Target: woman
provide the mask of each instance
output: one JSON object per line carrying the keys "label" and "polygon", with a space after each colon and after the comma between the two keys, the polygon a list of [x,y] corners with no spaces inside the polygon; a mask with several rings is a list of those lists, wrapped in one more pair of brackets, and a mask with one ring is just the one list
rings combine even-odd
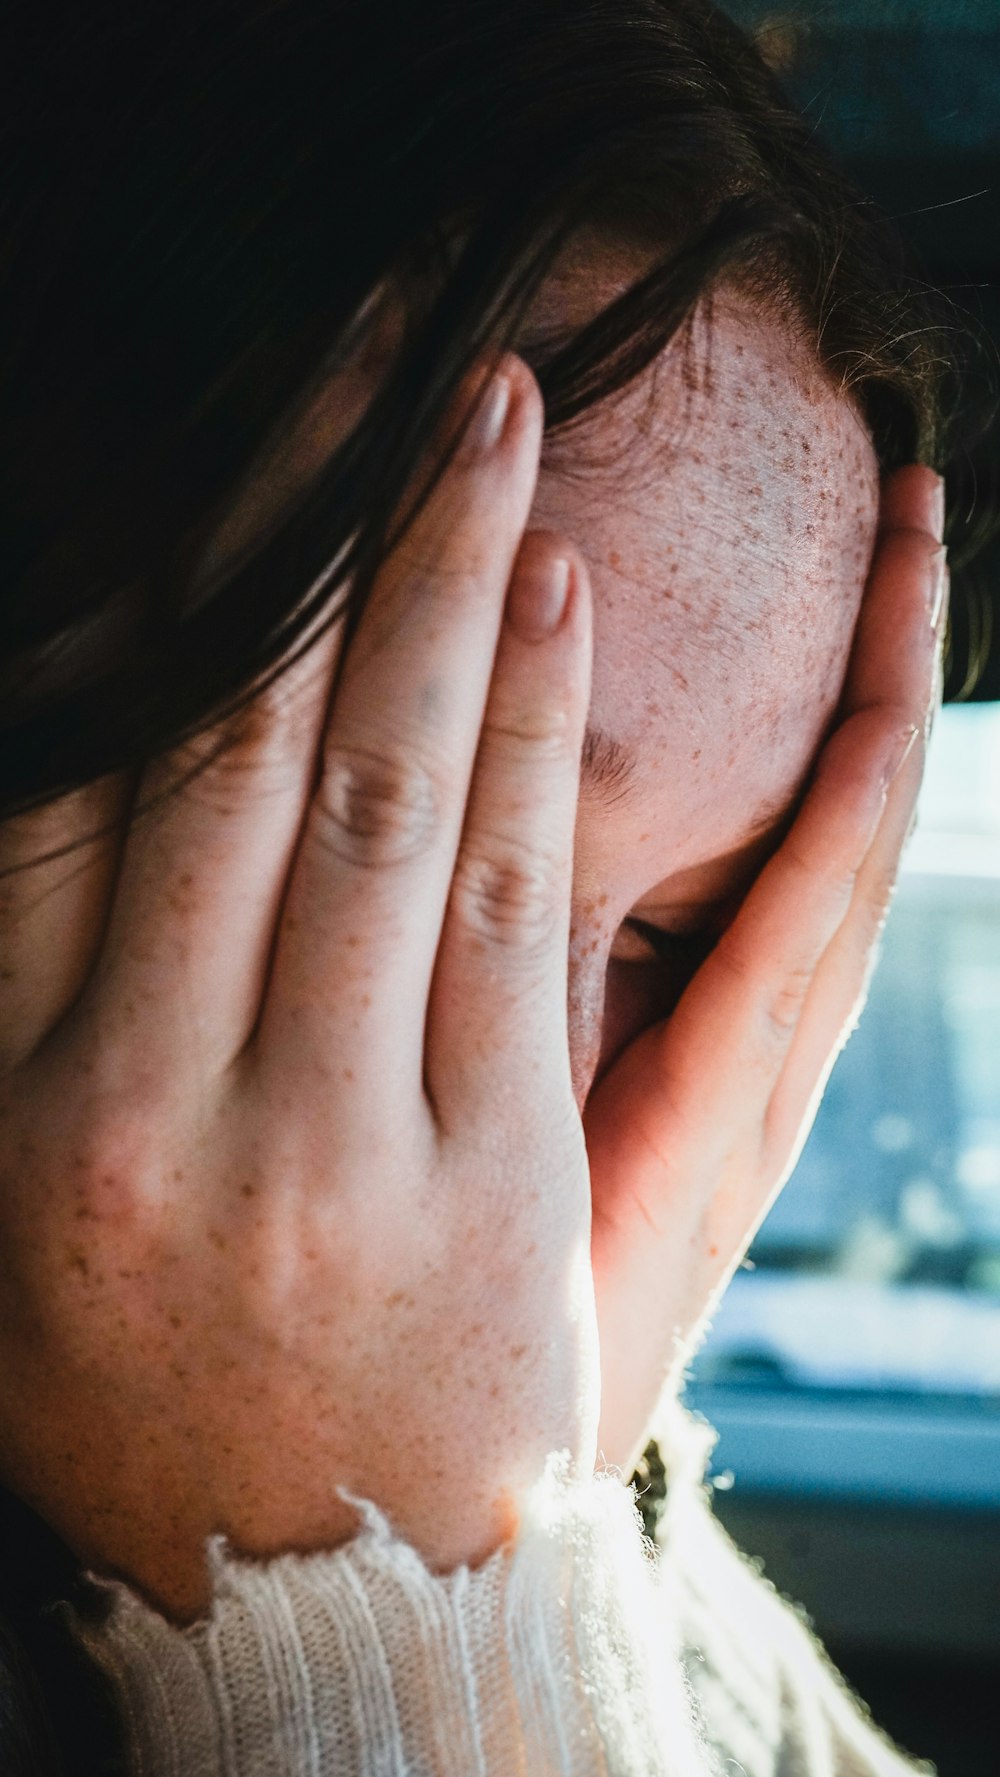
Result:
{"label": "woman", "polygon": [[[936,342],[884,239],[786,108],[751,49],[721,16],[690,3],[425,6],[382,20],[362,4],[33,9],[18,34],[3,110],[14,172],[6,225],[3,459],[8,552],[2,649],[3,1301],[0,1477],[98,1583],[75,1588],[71,1631],[109,1678],[129,1768],[150,1771],[689,1771],[710,1768],[709,1740],[751,1769],[901,1770],[779,1608],[726,1551],[696,1501],[703,1446],[671,1405],[694,1337],[793,1163],[830,1063],[859,1006],[916,792],[939,667],[945,583],[940,482],[911,461],[937,452]],[[594,1467],[632,1471],[654,1429],[668,1442],[677,1548],[653,1582],[625,1487]],[[709,1584],[698,1644],[731,1705],[696,1721],[684,1672],[685,1611]],[[8,1612],[29,1653],[46,1635],[34,1557]],[[92,1772],[106,1754],[69,1725],[62,1757]],[[38,1680],[60,1706],[62,1680],[43,1646]]]}

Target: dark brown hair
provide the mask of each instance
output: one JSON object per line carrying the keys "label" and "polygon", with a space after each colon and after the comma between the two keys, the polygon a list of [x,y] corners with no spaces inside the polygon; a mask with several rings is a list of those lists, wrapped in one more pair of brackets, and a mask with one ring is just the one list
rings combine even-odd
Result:
{"label": "dark brown hair", "polygon": [[[660,245],[657,267],[596,322],[537,358],[549,429],[558,428],[632,378],[661,351],[701,292],[727,270],[794,299],[825,364],[857,394],[886,468],[912,458],[940,461],[941,333],[901,262],[894,233],[839,176],[740,31],[700,0],[424,0],[385,11],[370,0],[203,0],[77,5],[11,0],[0,80],[0,130],[6,176],[0,226],[0,470],[3,550],[0,608],[0,817],[153,755],[261,689],[347,578],[362,601],[404,490],[468,364],[508,343],[559,249],[583,221]],[[405,342],[368,413],[298,500],[287,502],[249,556],[206,585],[196,571],[209,537],[259,463],[350,348],[364,298],[390,274],[410,298]]]}
{"label": "dark brown hair", "polygon": [[[528,305],[573,232],[586,223],[654,250],[653,268],[593,323],[535,353],[549,430],[563,427],[640,373],[675,334],[701,294],[724,274],[785,305],[812,334],[819,357],[861,403],[883,465],[941,460],[942,332],[903,264],[893,232],[836,171],[740,31],[701,0],[414,0],[388,8],[363,0],[7,0],[0,58],[0,499],[3,511],[0,610],[0,819],[154,755],[241,704],[279,671],[347,582],[357,612],[418,466],[469,365],[515,340]],[[254,547],[214,576],[202,571],[212,534],[326,380],[362,341],[365,299],[390,278],[406,297],[405,336],[368,411],[318,474],[281,508]],[[25,1771],[57,1768],[8,1688],[5,1759]],[[65,1735],[60,1755],[66,1768],[102,1770],[94,1736]],[[31,1566],[10,1617],[30,1639],[47,1583],[32,1594]],[[51,1699],[57,1669],[36,1640],[36,1664]]]}

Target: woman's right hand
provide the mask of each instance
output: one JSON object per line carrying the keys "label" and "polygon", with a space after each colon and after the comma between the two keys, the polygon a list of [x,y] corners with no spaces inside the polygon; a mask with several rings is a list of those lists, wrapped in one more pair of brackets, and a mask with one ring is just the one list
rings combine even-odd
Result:
{"label": "woman's right hand", "polygon": [[[355,1533],[358,1517],[335,1487],[372,1498],[435,1565],[479,1560],[516,1529],[520,1504],[552,1449],[565,1448],[587,1473],[595,1460],[599,1386],[586,1151],[568,1066],[566,973],[574,823],[590,667],[590,610],[586,568],[566,541],[525,531],[543,430],[541,396],[524,364],[508,356],[509,414],[497,444],[464,444],[407,535],[386,560],[343,662],[336,627],[231,726],[225,751],[126,831],[119,849],[91,848],[6,877],[0,916],[0,1125],[0,1478],[51,1523],[87,1565],[122,1575],[178,1619],[197,1613],[208,1599],[204,1538],[220,1530],[249,1555],[332,1547]],[[0,829],[0,868],[72,830],[95,806],[89,795]],[[568,614],[552,635],[540,638],[538,617],[558,559],[571,563]],[[146,774],[140,804],[186,774],[217,733]]]}

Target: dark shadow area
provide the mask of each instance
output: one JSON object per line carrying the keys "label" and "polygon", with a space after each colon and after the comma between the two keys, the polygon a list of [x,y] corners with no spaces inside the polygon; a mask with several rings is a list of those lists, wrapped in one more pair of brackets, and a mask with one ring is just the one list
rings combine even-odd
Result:
{"label": "dark shadow area", "polygon": [[853,1688],[869,1706],[874,1718],[894,1739],[936,1764],[940,1777],[996,1777],[1000,1679],[996,1665],[876,1654],[830,1641],[828,1651]]}
{"label": "dark shadow area", "polygon": [[912,1757],[934,1761],[940,1777],[996,1777],[1000,1706],[1000,1523],[995,1513],[939,1512],[773,1496],[741,1497],[738,1491],[716,1494],[715,1513],[744,1552],[763,1561],[764,1573],[783,1595],[804,1606],[831,1659],[870,1710],[875,1721]]}

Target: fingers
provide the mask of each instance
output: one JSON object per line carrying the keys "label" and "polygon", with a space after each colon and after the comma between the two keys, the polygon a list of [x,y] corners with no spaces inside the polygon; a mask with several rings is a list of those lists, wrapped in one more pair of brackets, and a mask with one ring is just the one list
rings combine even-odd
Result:
{"label": "fingers", "polygon": [[[240,714],[158,759],[135,788],[134,815],[123,853],[107,935],[74,1017],[100,1023],[103,1054],[141,1050],[145,1067],[179,1081],[188,1073],[204,1085],[241,1051],[256,1022],[273,944],[275,921],[315,773],[316,755],[343,627],[338,623],[313,642],[306,653]],[[251,481],[212,535],[194,573],[196,584],[268,532],[275,518],[362,417],[395,344],[399,310],[390,304],[368,343],[348,351],[310,406],[256,464]],[[377,318],[384,291],[366,305]]]}
{"label": "fingers", "polygon": [[858,875],[847,914],[822,955],[803,1002],[802,1013],[768,1112],[764,1137],[786,1175],[794,1164],[835,1061],[863,1007],[878,954],[878,948],[922,777],[924,756],[922,737],[918,735],[890,790],[885,811]]}
{"label": "fingers", "polygon": [[[667,1375],[677,1382],[691,1330],[705,1315],[756,1230],[794,1159],[809,1107],[814,1108],[820,1069],[795,1080],[795,1109],[775,1138],[774,1106],[815,974],[847,914],[854,888],[886,805],[886,781],[915,740],[912,731],[887,732],[878,712],[862,712],[834,736],[790,836],[759,877],[733,924],[697,974],[672,1017],[632,1045],[598,1091],[609,1095],[588,1122],[587,1136],[594,1180],[594,1268],[605,1280],[600,1303],[602,1343],[608,1329],[619,1349],[635,1349],[635,1340],[664,1353],[653,1399],[641,1395],[642,1369],[625,1371],[601,1421],[606,1449],[623,1447],[622,1425],[644,1424]],[[669,1318],[657,1323],[659,1303],[669,1302]],[[673,1291],[663,1294],[673,1266]]]}
{"label": "fingers", "polygon": [[889,789],[915,743],[913,727],[901,728],[877,710],[860,712],[834,734],[790,836],[761,874],[736,918],[698,974],[695,993],[686,995],[669,1027],[671,1063],[678,1090],[697,1101],[701,1071],[701,1103],[708,1088],[719,1095],[719,1112],[730,1129],[742,1103],[749,1123],[760,1119],[762,1106],[779,1080],[819,963],[848,915],[857,881],[886,808]]}
{"label": "fingers", "polygon": [[279,907],[314,776],[316,755],[342,631],[338,623],[238,716],[156,761],[143,777],[136,797],[140,812],[131,824],[103,949],[75,1016],[99,1022],[108,1063],[135,1047],[140,1018],[142,1061],[153,1077],[192,1078],[204,1086],[220,1075],[246,1043],[258,1016]]}
{"label": "fingers", "polygon": [[[671,1357],[670,1379],[678,1381],[689,1330],[703,1319],[797,1158],[847,1021],[862,994],[917,790],[922,763],[924,721],[939,669],[941,615],[936,636],[930,618],[937,600],[936,538],[923,528],[939,520],[932,477],[918,468],[893,479],[887,491],[884,529],[875,555],[844,698],[844,722],[833,735],[792,832],[754,886],[733,925],[695,977],[671,1020],[640,1037],[622,1056],[587,1108],[587,1137],[594,1181],[595,1274],[601,1278],[601,1335],[611,1331],[611,1349],[660,1348]],[[652,1403],[634,1366],[625,1367],[602,1423],[602,1440],[627,1450],[630,1426],[647,1423]],[[682,1253],[666,1328],[654,1325],[671,1257]]]}
{"label": "fingers", "polygon": [[914,726],[916,742],[891,787],[884,812],[857,877],[848,913],[829,945],[809,987],[800,1023],[768,1117],[770,1138],[786,1146],[793,1131],[792,1164],[799,1144],[798,1124],[811,1124],[810,1109],[863,1005],[906,840],[912,830],[930,728],[940,698],[942,646],[947,616],[948,567],[939,542],[945,520],[940,479],[915,465],[898,472],[887,484],[883,501],[881,535],[868,603],[875,607],[875,618],[867,632],[860,628],[848,691],[862,704],[882,698]]}
{"label": "fingers", "polygon": [[[506,594],[533,496],[542,430],[542,399],[526,365],[506,357],[458,452],[403,537],[382,564],[344,664],[323,746],[323,766],[292,875],[259,1035],[259,1052],[289,1055],[304,1041],[309,1053],[370,1079],[380,1096],[422,1092],[424,1020],[494,664]],[[482,372],[462,394],[465,409],[482,383]]]}
{"label": "fingers", "polygon": [[468,1118],[470,1101],[482,1100],[484,1068],[494,1078],[497,1056],[504,1056],[507,1079],[522,1079],[536,1095],[549,1084],[564,1085],[566,1106],[572,1105],[567,1026],[567,974],[574,835],[582,742],[590,688],[591,636],[589,587],[583,562],[557,537],[536,531],[526,536],[515,566],[434,976],[427,1022],[424,1078],[441,1124]]}
{"label": "fingers", "polygon": [[[935,639],[943,631],[942,612],[947,583],[946,554],[940,542],[942,519],[939,478],[922,466],[908,466],[890,479],[884,491],[873,569],[862,605],[842,705],[844,716],[866,707],[895,707],[903,718],[924,729],[928,722],[933,688],[927,669]],[[923,706],[917,709],[914,698],[923,695]]]}
{"label": "fingers", "polygon": [[0,1069],[11,1067],[31,1056],[77,999],[90,973],[105,930],[131,788],[128,777],[117,774],[0,826]]}
{"label": "fingers", "polygon": [[785,1156],[781,1161],[783,1173],[793,1166],[834,1062],[864,1002],[877,951],[923,771],[924,747],[918,732],[889,789],[885,810],[857,875],[847,912],[817,963],[802,1002],[801,1013],[781,1076],[777,1082],[765,1127],[765,1142]]}
{"label": "fingers", "polygon": [[[879,537],[857,631],[843,699],[844,721],[824,752],[812,790],[791,833],[716,953],[721,965],[754,974],[760,985],[757,1001],[759,1026],[770,1034],[757,1051],[765,1073],[783,1069],[823,959],[844,930],[839,949],[855,957],[855,996],[862,991],[866,961],[886,909],[922,773],[924,736],[934,699],[945,580],[938,478],[917,465],[900,472],[887,486]],[[827,1051],[835,1050],[839,1032],[827,1031]],[[938,536],[922,527],[935,523]]]}
{"label": "fingers", "polygon": [[912,464],[899,468],[886,478],[880,491],[879,528],[881,533],[902,529],[913,529],[930,536],[939,546],[942,541],[945,522],[945,493],[943,479],[926,465]]}

